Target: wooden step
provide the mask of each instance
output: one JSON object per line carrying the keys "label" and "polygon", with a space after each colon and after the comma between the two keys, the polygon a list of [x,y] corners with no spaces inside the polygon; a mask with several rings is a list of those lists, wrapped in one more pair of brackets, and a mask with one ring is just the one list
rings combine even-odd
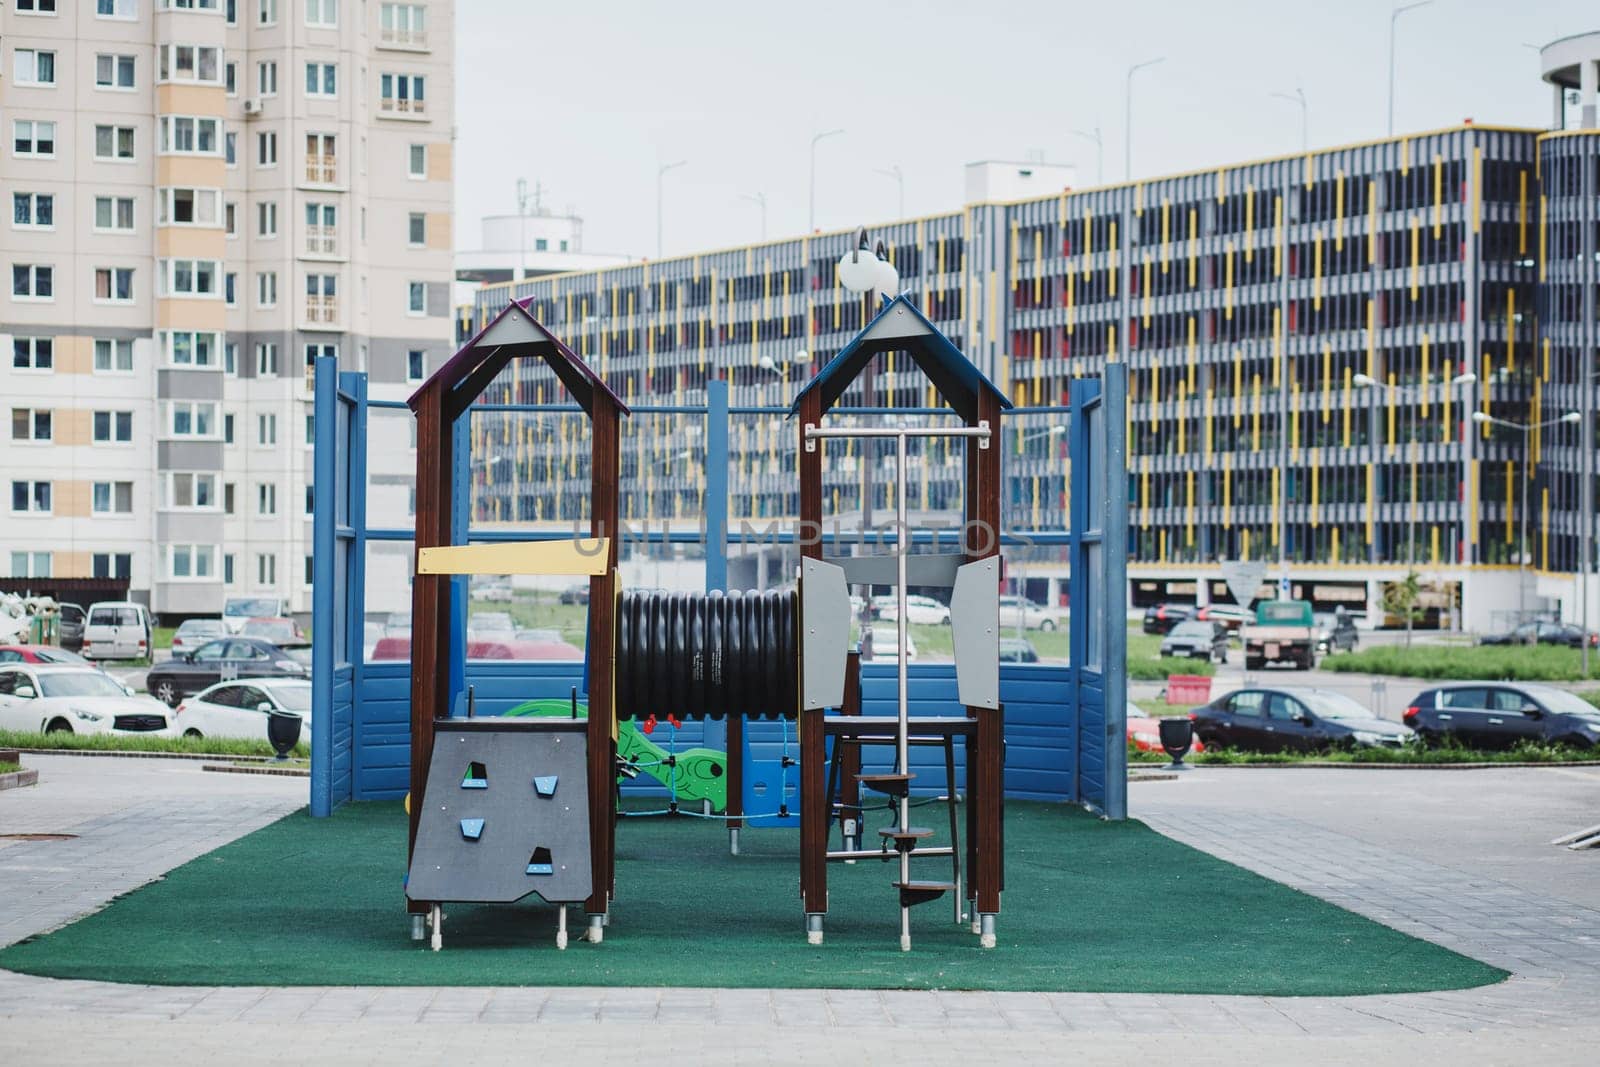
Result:
{"label": "wooden step", "polygon": [[902,773],[889,773],[885,774],[858,774],[853,777],[861,785],[878,792],[893,796],[900,797],[908,795],[910,782],[914,779],[914,775]]}
{"label": "wooden step", "polygon": [[905,852],[912,851],[916,848],[917,841],[932,837],[936,831],[929,828],[919,827],[910,827],[903,831],[895,827],[891,826],[878,829],[880,837],[894,842],[894,846],[897,851]]}
{"label": "wooden step", "polygon": [[954,882],[934,881],[909,881],[890,883],[899,891],[901,907],[909,907],[937,899],[945,893],[954,891],[956,887]]}

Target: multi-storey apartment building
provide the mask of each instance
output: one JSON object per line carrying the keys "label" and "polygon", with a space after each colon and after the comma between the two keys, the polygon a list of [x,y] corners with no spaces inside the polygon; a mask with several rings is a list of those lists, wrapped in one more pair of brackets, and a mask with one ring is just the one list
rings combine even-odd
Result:
{"label": "multi-storey apartment building", "polygon": [[11,217],[0,232],[6,276],[0,297],[1,375],[10,424],[0,435],[7,498],[0,510],[0,566],[9,577],[124,579],[132,595],[171,615],[218,612],[226,596],[281,595],[298,612],[309,611],[311,459],[309,367],[319,354],[371,373],[375,391],[398,395],[446,355],[451,344],[453,11],[452,0],[368,3],[351,0],[14,0],[0,9],[1,184]]}

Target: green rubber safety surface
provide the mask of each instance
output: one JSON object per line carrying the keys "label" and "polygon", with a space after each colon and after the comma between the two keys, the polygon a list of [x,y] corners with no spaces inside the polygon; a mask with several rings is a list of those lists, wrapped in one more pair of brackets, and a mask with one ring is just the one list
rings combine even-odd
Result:
{"label": "green rubber safety surface", "polygon": [[[899,952],[894,863],[830,864],[825,945],[807,946],[798,892],[797,831],[745,828],[739,857],[729,856],[722,823],[692,818],[627,818],[618,826],[618,895],[602,945],[580,941],[584,917],[572,910],[570,948],[555,949],[555,909],[531,898],[515,906],[447,906],[442,953],[411,940],[402,896],[407,822],[398,803],[347,805],[329,820],[294,814],[186,864],[72,925],[0,951],[0,967],[42,976],[175,985],[541,985],[958,989],[1295,995],[1351,995],[1464,988],[1500,981],[1507,972],[1416,939],[1160,836],[1138,822],[1106,823],[1066,806],[1012,801],[1007,808],[1007,885],[996,950],[982,950],[968,926],[956,926],[948,897],[912,909],[913,952]],[[914,877],[947,879],[947,861],[916,860]],[[943,826],[943,807],[930,804],[921,821]],[[874,811],[865,827],[868,840],[888,817]]]}

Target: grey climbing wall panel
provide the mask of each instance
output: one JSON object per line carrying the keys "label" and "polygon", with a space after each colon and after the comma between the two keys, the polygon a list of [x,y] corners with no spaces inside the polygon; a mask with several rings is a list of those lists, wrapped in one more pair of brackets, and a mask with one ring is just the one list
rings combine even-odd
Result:
{"label": "grey climbing wall panel", "polygon": [[591,882],[585,720],[480,718],[439,721],[406,892],[412,901],[510,903],[535,892],[547,902],[582,902],[591,895]]}

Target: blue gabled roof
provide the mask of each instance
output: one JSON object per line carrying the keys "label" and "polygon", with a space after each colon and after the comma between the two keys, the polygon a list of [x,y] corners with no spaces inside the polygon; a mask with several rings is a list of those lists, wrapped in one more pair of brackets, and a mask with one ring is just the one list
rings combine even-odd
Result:
{"label": "blue gabled roof", "polygon": [[978,394],[985,391],[996,397],[1003,410],[1014,407],[1009,398],[921,313],[913,301],[903,294],[885,301],[875,317],[798,392],[790,410],[791,417],[798,412],[802,398],[814,390],[821,390],[821,411],[827,412],[864,369],[873,355],[887,351],[905,350],[951,408],[969,422],[976,419]]}

